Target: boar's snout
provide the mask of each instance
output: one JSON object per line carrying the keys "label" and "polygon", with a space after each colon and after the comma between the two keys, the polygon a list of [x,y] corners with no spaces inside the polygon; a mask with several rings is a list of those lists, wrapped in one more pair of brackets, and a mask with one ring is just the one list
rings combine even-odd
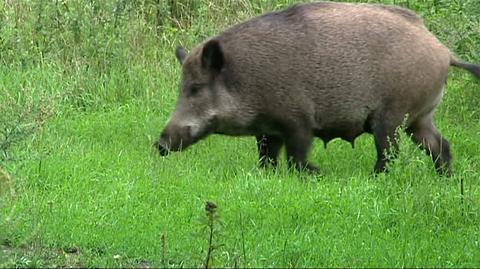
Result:
{"label": "boar's snout", "polygon": [[170,150],[169,151],[169,146],[166,144],[164,139],[162,138],[156,142],[155,143],[154,145],[158,150],[161,156],[165,156],[169,154]]}
{"label": "boar's snout", "polygon": [[169,154],[169,152],[174,151],[181,151],[191,145],[194,141],[194,137],[192,137],[192,126],[186,125],[188,126],[169,126],[163,131],[159,140],[155,144],[155,146],[158,150],[161,156],[165,156]]}

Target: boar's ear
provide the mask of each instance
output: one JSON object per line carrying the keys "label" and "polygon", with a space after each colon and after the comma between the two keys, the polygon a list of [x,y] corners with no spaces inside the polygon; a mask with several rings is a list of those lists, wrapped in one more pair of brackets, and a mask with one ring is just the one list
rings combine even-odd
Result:
{"label": "boar's ear", "polygon": [[183,47],[178,46],[176,49],[175,54],[180,63],[183,64],[184,61],[188,53],[187,52]]}
{"label": "boar's ear", "polygon": [[207,70],[212,71],[216,73],[220,71],[223,68],[224,64],[224,55],[222,49],[218,40],[209,40],[204,46],[202,52],[202,67],[206,68]]}

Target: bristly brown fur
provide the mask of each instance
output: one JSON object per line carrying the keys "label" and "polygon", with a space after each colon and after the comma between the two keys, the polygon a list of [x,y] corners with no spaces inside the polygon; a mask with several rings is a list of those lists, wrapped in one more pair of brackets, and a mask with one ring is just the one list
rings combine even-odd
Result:
{"label": "bristly brown fur", "polygon": [[450,52],[425,26],[421,18],[410,10],[386,5],[321,2],[297,5],[284,10],[265,14],[234,26],[200,44],[181,61],[183,66],[182,89],[176,110],[158,142],[161,153],[181,150],[212,133],[231,135],[251,135],[256,137],[261,166],[276,165],[281,146],[285,146],[289,165],[300,170],[317,171],[317,167],[310,163],[307,158],[314,136],[327,141],[338,137],[354,143],[356,137],[364,133],[373,133],[377,150],[376,172],[385,171],[388,156],[394,156],[397,150],[396,129],[405,122],[407,130],[415,142],[424,148],[432,157],[438,172],[451,174],[451,155],[448,143],[434,126],[433,113],[441,100],[450,65],[463,68],[476,75],[480,74],[478,66],[453,59]]}

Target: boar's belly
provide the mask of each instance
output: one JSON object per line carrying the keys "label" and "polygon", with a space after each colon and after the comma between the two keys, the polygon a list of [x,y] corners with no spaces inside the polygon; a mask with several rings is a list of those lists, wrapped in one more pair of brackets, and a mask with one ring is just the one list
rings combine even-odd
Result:
{"label": "boar's belly", "polygon": [[353,142],[357,137],[366,132],[369,132],[369,128],[368,128],[363,121],[362,123],[349,123],[339,124],[335,126],[331,126],[315,129],[314,130],[314,135],[320,138],[326,143],[333,139],[338,138],[351,142]]}

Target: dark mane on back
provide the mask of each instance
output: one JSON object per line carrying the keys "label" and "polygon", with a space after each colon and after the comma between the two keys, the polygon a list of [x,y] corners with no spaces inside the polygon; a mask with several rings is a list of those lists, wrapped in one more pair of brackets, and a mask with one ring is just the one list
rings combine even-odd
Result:
{"label": "dark mane on back", "polygon": [[321,8],[331,6],[335,4],[336,3],[328,2],[313,2],[315,3],[296,4],[286,9],[279,11],[272,12],[265,14],[259,17],[269,18],[271,17],[272,19],[280,17],[287,19],[287,20],[292,19],[296,20],[299,16],[301,18],[304,13],[313,9]]}
{"label": "dark mane on back", "polygon": [[389,5],[383,5],[379,4],[381,5],[376,5],[377,7],[398,15],[412,22],[417,23],[422,23],[423,25],[423,19],[414,12],[411,10],[401,7]]}
{"label": "dark mane on back", "polygon": [[225,30],[222,35],[227,36],[232,33],[236,33],[241,32],[251,27],[256,28],[259,24],[264,24],[279,25],[277,24],[293,25],[304,22],[306,17],[313,12],[318,12],[333,7],[343,5],[356,5],[389,12],[416,24],[423,24],[423,19],[414,12],[408,9],[392,5],[374,4],[352,4],[332,2],[315,2],[311,3],[296,4],[283,10],[269,12],[241,23],[235,25]]}
{"label": "dark mane on back", "polygon": [[259,21],[263,21],[266,23],[274,23],[278,22],[285,23],[291,23],[301,21],[303,20],[305,14],[313,8],[318,8],[330,6],[336,3],[324,2],[317,2],[315,3],[296,4],[287,8],[283,10],[269,12],[239,24],[233,26],[225,31],[225,33],[229,32],[233,30],[237,31],[242,29],[247,28],[251,25],[255,25]]}
{"label": "dark mane on back", "polygon": [[[280,16],[286,19],[296,19],[301,18],[304,13],[323,8],[331,7],[340,4],[335,2],[313,2],[315,3],[297,4],[292,6],[284,10],[275,12],[268,13],[260,17],[268,18],[270,17],[273,19]],[[412,22],[419,23],[423,23],[423,19],[419,16],[413,11],[402,7],[392,5],[376,4],[364,4],[369,6],[378,8],[393,13],[402,17]]]}

